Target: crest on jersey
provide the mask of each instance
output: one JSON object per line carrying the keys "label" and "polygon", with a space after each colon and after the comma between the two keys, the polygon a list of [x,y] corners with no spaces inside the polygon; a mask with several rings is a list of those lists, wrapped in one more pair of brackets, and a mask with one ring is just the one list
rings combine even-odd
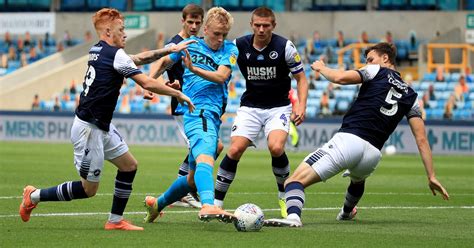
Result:
{"label": "crest on jersey", "polygon": [[272,59],[276,59],[278,57],[278,53],[275,51],[271,51],[269,55],[270,58]]}
{"label": "crest on jersey", "polygon": [[249,59],[250,55],[250,53],[246,53],[246,58]]}
{"label": "crest on jersey", "polygon": [[282,121],[283,126],[286,126],[288,122],[288,120],[285,114],[282,114],[280,117],[280,118]]}
{"label": "crest on jersey", "polygon": [[257,60],[264,60],[264,56],[260,54],[260,55],[257,56]]}
{"label": "crest on jersey", "polygon": [[229,59],[229,60],[231,64],[231,65],[235,65],[236,63],[237,58],[235,54],[231,54],[230,58]]}

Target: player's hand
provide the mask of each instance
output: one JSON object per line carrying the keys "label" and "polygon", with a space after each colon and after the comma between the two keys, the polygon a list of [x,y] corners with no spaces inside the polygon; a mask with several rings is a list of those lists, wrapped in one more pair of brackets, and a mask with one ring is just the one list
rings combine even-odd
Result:
{"label": "player's hand", "polygon": [[449,195],[447,191],[446,190],[437,179],[433,177],[434,178],[429,178],[429,187],[433,194],[434,195],[436,195],[436,191],[437,191],[442,194],[443,199],[445,200],[449,200]]}
{"label": "player's hand", "polygon": [[175,80],[172,82],[168,81],[164,84],[167,85],[167,86],[172,88],[175,89],[180,89],[181,87],[179,80]]}
{"label": "player's hand", "polygon": [[150,91],[146,90],[145,91],[143,97],[145,100],[152,100],[154,97],[154,93]]}
{"label": "player's hand", "polygon": [[188,48],[189,44],[195,43],[198,41],[194,40],[190,40],[182,42],[181,42],[175,45],[170,46],[170,52],[173,53],[180,52]]}
{"label": "player's hand", "polygon": [[185,54],[186,55],[181,57],[181,58],[185,66],[192,72],[193,72],[194,67],[189,53],[188,50],[184,50]]}
{"label": "player's hand", "polygon": [[178,102],[182,104],[187,103],[189,111],[191,114],[194,111],[195,107],[190,98],[181,92],[178,93],[180,93],[177,98]]}
{"label": "player's hand", "polygon": [[297,112],[292,113],[292,117],[291,117],[296,126],[300,125],[305,119],[305,115],[306,107],[302,105],[304,104],[299,104],[299,108],[295,111]]}
{"label": "player's hand", "polygon": [[312,71],[313,70],[319,72],[321,69],[325,67],[325,63],[321,60],[317,60],[315,61],[311,64]]}

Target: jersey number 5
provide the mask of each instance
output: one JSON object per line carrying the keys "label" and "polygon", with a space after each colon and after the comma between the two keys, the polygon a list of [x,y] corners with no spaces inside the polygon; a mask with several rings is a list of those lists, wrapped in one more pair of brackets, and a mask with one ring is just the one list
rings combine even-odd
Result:
{"label": "jersey number 5", "polygon": [[391,108],[389,109],[386,108],[382,106],[380,109],[380,112],[385,115],[390,116],[391,116],[395,115],[398,110],[398,104],[397,100],[392,99],[394,96],[396,99],[400,99],[402,95],[402,94],[397,92],[392,86],[391,88],[387,94],[385,101],[386,102],[389,104],[391,104]]}
{"label": "jersey number 5", "polygon": [[95,79],[96,74],[95,70],[93,66],[89,66],[85,76],[85,83],[86,87],[84,89],[84,94],[86,97],[89,91],[89,88],[94,81]]}

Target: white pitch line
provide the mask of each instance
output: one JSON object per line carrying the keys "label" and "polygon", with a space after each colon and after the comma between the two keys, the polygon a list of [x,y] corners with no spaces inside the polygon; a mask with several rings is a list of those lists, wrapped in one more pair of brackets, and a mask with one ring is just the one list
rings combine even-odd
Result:
{"label": "white pitch line", "polygon": [[[412,206],[382,206],[364,207],[362,206],[357,209],[376,210],[396,210],[400,209],[423,210],[433,210],[456,209],[474,209],[474,206],[430,206],[426,207]],[[55,213],[33,214],[30,216],[35,217],[44,217],[67,216],[88,216],[107,215],[110,213],[106,212],[84,212],[82,213]],[[303,208],[303,211],[327,211],[340,210],[340,207],[325,207],[321,208]],[[176,211],[164,211],[165,214],[179,214],[198,213],[199,210],[180,210]],[[145,215],[147,212],[125,212],[124,215]],[[19,214],[13,214],[9,215],[0,215],[0,218],[6,218],[19,217]],[[263,209],[264,212],[280,211],[280,208],[276,208],[274,209]],[[227,209],[227,211],[233,212],[236,209]]]}
{"label": "white pitch line", "polygon": [[[365,192],[364,195],[398,195],[421,196],[429,196],[433,194],[429,193],[408,193],[388,192]],[[227,194],[234,195],[274,195],[277,193],[273,192],[230,192]],[[343,195],[346,193],[343,191],[339,192],[306,192],[305,195]],[[21,199],[23,196],[0,196],[0,200],[17,199]],[[450,196],[474,196],[474,193],[450,193]],[[132,193],[132,195],[143,195],[141,196],[150,195],[160,195],[164,193]],[[114,193],[99,193],[94,196],[112,196]]]}

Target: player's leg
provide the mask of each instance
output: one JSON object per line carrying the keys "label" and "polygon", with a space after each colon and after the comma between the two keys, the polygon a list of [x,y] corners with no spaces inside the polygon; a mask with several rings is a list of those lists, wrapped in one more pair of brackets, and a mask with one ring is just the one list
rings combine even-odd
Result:
{"label": "player's leg", "polygon": [[[338,133],[321,148],[309,154],[285,183],[285,196],[287,207],[288,217],[282,220],[276,219],[270,219],[264,223],[270,226],[283,226],[298,227],[302,226],[301,215],[305,199],[304,189],[309,186],[318,182],[327,180],[345,169],[354,167],[360,160],[363,154],[363,149],[356,146],[360,143],[354,143],[354,140]],[[353,152],[349,152],[349,147],[354,147]]]}
{"label": "player's leg", "polygon": [[74,146],[74,162],[82,181],[69,181],[49,188],[37,189],[31,185],[24,187],[23,198],[19,211],[22,220],[26,222],[30,219],[31,211],[36,207],[39,202],[54,201],[69,201],[75,199],[82,199],[94,196],[96,193],[99,185],[100,173],[103,167],[104,157],[102,140],[99,138],[102,131],[93,125],[87,123],[76,118],[71,129],[71,140]]}
{"label": "player's leg", "polygon": [[221,162],[218,170],[216,182],[215,197],[214,203],[218,206],[222,208],[223,206],[224,199],[229,188],[235,177],[238,163],[241,157],[247,148],[256,138],[261,129],[263,123],[261,119],[261,115],[258,113],[258,109],[245,107],[240,107],[237,112],[237,115],[233,124],[231,134],[231,143],[228,152]]}
{"label": "player's leg", "polygon": [[123,230],[143,230],[143,228],[131,224],[123,219],[123,214],[132,191],[132,186],[137,170],[138,163],[132,154],[128,151],[128,147],[118,131],[113,124],[110,124],[110,131],[104,135],[104,155],[106,160],[108,160],[118,168],[115,180],[115,186],[113,200],[111,210],[108,221],[105,226],[106,230],[118,229]]}
{"label": "player's leg", "polygon": [[358,163],[353,167],[348,169],[349,175],[351,180],[346,192],[344,204],[336,218],[338,220],[352,220],[357,213],[356,207],[358,203],[362,197],[365,189],[365,179],[375,170],[380,159],[381,155],[380,151],[368,142],[357,137],[359,139],[359,146],[364,147],[363,155]]}
{"label": "player's leg", "polygon": [[285,193],[283,184],[288,177],[290,172],[290,167],[288,158],[285,152],[285,145],[288,137],[291,109],[291,105],[271,109],[267,111],[268,118],[265,124],[265,134],[267,138],[268,149],[269,149],[272,159],[272,170],[277,182],[279,204],[281,209],[281,215],[284,219],[287,215],[286,208],[284,197]]}

